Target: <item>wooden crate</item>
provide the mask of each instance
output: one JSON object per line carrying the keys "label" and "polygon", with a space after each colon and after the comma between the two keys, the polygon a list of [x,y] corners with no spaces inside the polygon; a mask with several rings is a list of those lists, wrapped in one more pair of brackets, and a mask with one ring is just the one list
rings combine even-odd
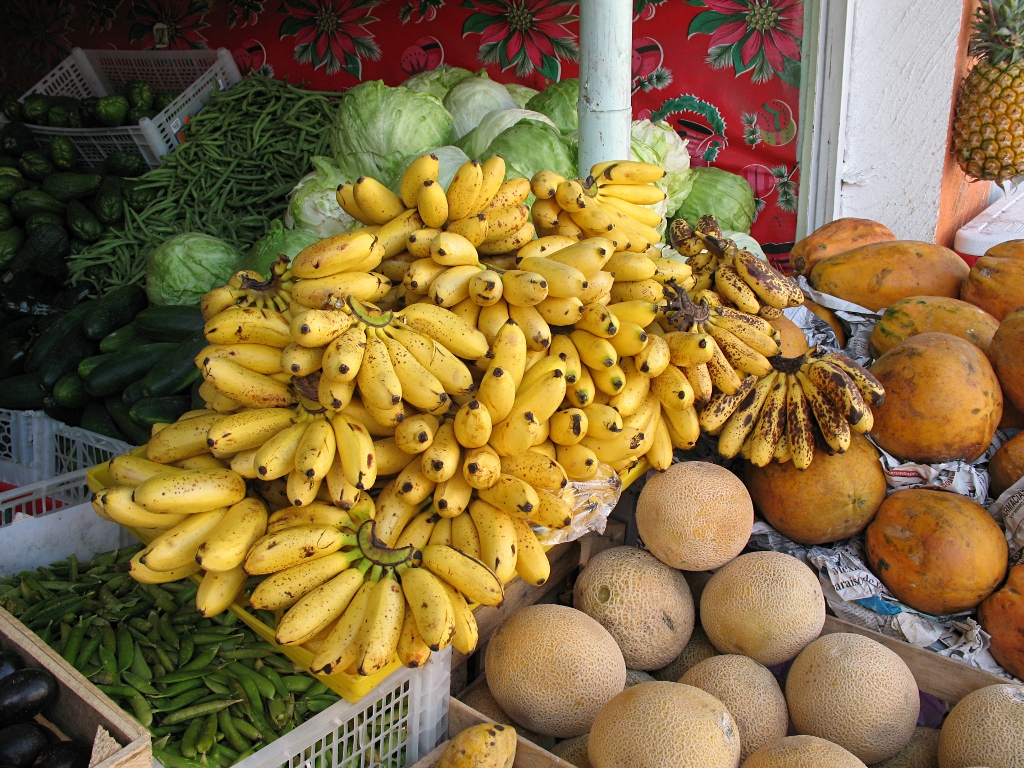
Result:
{"label": "wooden crate", "polygon": [[63,734],[76,741],[92,745],[98,728],[102,727],[119,745],[120,749],[91,768],[151,768],[153,764],[150,735],[144,727],[125,713],[90,682],[8,612],[0,609],[0,648],[19,656],[26,667],[45,669],[53,675],[59,686],[58,697],[49,714],[50,718]]}

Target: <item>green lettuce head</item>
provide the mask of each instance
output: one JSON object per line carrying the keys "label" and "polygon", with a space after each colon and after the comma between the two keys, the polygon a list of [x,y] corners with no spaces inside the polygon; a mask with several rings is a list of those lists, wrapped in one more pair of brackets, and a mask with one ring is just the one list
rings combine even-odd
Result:
{"label": "green lettuce head", "polygon": [[513,126],[505,130],[494,139],[479,159],[484,160],[498,154],[506,161],[506,178],[519,177],[531,179],[535,173],[541,170],[551,170],[567,178],[576,178],[576,159],[571,153],[565,140],[558,131],[545,124],[527,121]]}
{"label": "green lettuce head", "polygon": [[503,85],[509,93],[521,108],[525,108],[526,103],[540,91],[517,83],[507,83]]}
{"label": "green lettuce head", "polygon": [[311,160],[316,170],[302,178],[289,195],[289,201],[284,217],[284,226],[289,229],[297,228],[310,231],[321,238],[345,232],[356,226],[355,220],[344,211],[337,202],[336,190],[341,183],[350,183],[355,180],[343,175],[338,167],[330,158],[314,156]]}
{"label": "green lettuce head", "polygon": [[434,96],[402,87],[388,87],[380,81],[368,81],[360,84],[343,93],[335,117],[330,137],[331,147],[340,172],[350,180],[369,175],[388,186],[395,181],[411,159],[424,153],[428,148],[451,144],[454,137],[452,118],[440,100]]}
{"label": "green lettuce head", "polygon": [[631,159],[647,162],[659,166],[665,170],[667,174],[656,183],[666,194],[666,200],[652,207],[667,218],[672,218],[690,191],[693,179],[690,169],[690,157],[685,144],[674,130],[665,121],[653,122],[648,120],[632,121],[631,130]]}
{"label": "green lettuce head", "polygon": [[461,81],[451,88],[444,98],[444,106],[452,115],[455,140],[460,139],[481,123],[485,116],[492,112],[500,110],[514,109],[519,106],[502,84],[483,78],[469,78]]}
{"label": "green lettuce head", "polygon": [[280,219],[273,219],[267,233],[253,245],[243,259],[240,269],[256,271],[266,279],[270,278],[270,272],[279,255],[286,255],[290,261],[305,248],[322,239],[316,232],[306,229],[287,229]]}
{"label": "green lettuce head", "polygon": [[481,70],[480,74],[476,75],[472,72],[463,68],[441,65],[434,69],[422,72],[412,76],[401,85],[412,90],[433,95],[439,99],[443,99],[451,87],[467,77],[480,76],[486,76],[485,70]]}
{"label": "green lettuce head", "polygon": [[151,252],[146,263],[146,292],[151,305],[198,305],[203,295],[210,290],[226,283],[231,276],[241,268],[242,256],[235,248],[217,238],[199,233],[183,233],[170,238]]}
{"label": "green lettuce head", "polygon": [[472,158],[479,159],[493,140],[506,129],[525,121],[536,121],[540,123],[544,123],[557,130],[553,122],[543,114],[523,109],[506,109],[492,112],[485,116],[477,127],[458,140],[457,144]]}
{"label": "green lettuce head", "polygon": [[695,226],[699,217],[708,214],[715,215],[722,229],[734,230],[748,234],[755,215],[755,199],[749,183],[742,177],[715,167],[696,167],[691,170],[693,181],[691,190],[675,214],[675,218],[684,218],[691,226]]}
{"label": "green lettuce head", "polygon": [[579,80],[575,78],[569,78],[550,85],[527,102],[526,108],[544,114],[554,122],[562,133],[567,133],[578,130],[578,118],[577,105],[579,97]]}

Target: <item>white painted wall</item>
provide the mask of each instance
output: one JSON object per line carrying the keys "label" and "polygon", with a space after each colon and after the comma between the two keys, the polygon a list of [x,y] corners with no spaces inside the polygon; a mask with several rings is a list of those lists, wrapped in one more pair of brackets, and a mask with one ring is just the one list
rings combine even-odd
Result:
{"label": "white painted wall", "polygon": [[955,72],[954,68],[962,5],[952,0],[856,0],[850,3],[853,11],[846,86],[847,107],[845,116],[837,216],[862,217],[884,222],[902,239],[932,241],[935,235],[942,173]]}

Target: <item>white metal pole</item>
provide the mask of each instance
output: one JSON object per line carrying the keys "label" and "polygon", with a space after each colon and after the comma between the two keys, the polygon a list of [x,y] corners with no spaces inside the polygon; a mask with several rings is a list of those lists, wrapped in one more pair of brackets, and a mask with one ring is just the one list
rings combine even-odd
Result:
{"label": "white metal pole", "polygon": [[594,164],[608,160],[629,159],[631,108],[631,64],[633,0],[580,0],[580,92],[578,104],[579,128],[579,172],[583,178]]}

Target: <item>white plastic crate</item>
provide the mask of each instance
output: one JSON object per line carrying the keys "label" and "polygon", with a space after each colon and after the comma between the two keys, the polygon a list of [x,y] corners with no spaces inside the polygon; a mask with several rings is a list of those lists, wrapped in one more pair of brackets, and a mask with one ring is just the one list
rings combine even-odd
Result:
{"label": "white plastic crate", "polygon": [[242,79],[229,51],[225,49],[189,51],[153,51],[85,50],[75,47],[69,56],[21,97],[21,101],[33,93],[68,96],[79,98],[100,97],[121,93],[125,84],[132,79],[142,79],[155,91],[180,91],[179,96],[152,119],[142,118],[138,125],[112,128],[62,128],[28,124],[40,146],[46,145],[53,136],[66,136],[73,142],[87,168],[94,166],[112,152],[137,149],[152,169],[159,166],[162,158],[180,143],[177,134],[183,129],[186,118],[198,112],[215,90],[227,90]]}
{"label": "white plastic crate", "polygon": [[[89,499],[90,493],[87,486],[85,469],[31,483],[0,492],[0,541],[7,526],[12,524],[15,518],[21,516],[41,517],[57,511],[81,504]],[[103,520],[93,513],[98,520]]]}
{"label": "white plastic crate", "polygon": [[19,486],[36,482],[43,478],[43,471],[40,463],[36,461],[34,449],[35,443],[35,413],[0,409],[0,482],[15,486]]}

